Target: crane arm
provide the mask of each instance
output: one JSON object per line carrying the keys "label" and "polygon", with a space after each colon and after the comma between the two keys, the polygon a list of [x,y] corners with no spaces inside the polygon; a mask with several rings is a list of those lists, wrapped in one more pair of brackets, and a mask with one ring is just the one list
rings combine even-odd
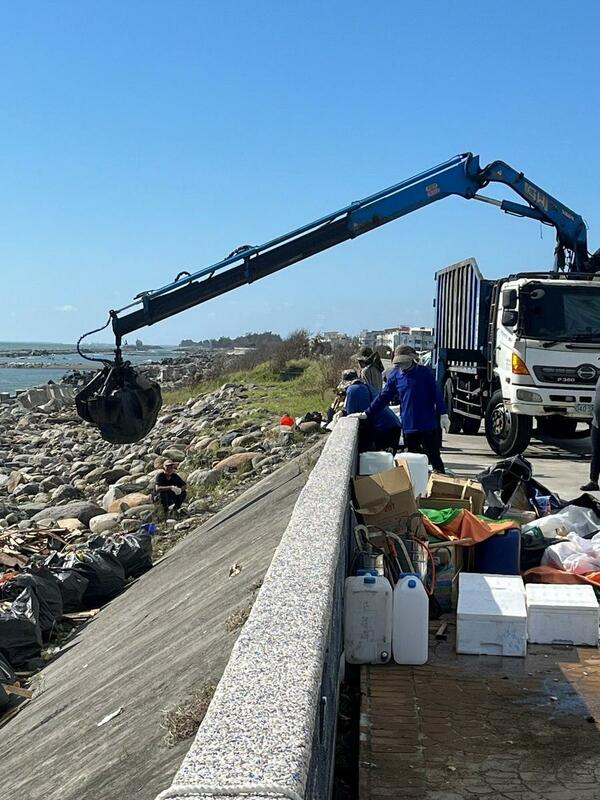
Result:
{"label": "crane arm", "polygon": [[590,265],[587,247],[587,230],[583,218],[539,187],[519,172],[503,161],[494,161],[481,170],[479,177],[482,189],[489,182],[496,182],[505,184],[527,201],[531,206],[524,206],[508,201],[495,201],[500,208],[508,213],[534,218],[554,227],[557,235],[556,258],[556,268],[576,272],[585,272],[594,271]]}
{"label": "crane arm", "polygon": [[[113,330],[119,347],[123,336],[174,315],[245,284],[253,282],[343,242],[356,237],[448,196],[455,195],[468,199],[478,199],[497,205],[505,212],[538,220],[554,227],[557,233],[556,267],[581,272],[590,271],[587,249],[587,232],[583,219],[523,176],[504,162],[496,161],[481,169],[478,156],[466,152],[382,191],[356,202],[259,246],[238,248],[226,258],[208,267],[178,279],[154,291],[142,293],[133,305],[141,304],[141,308],[129,312],[130,306],[111,313]],[[491,182],[499,182],[508,186],[527,201],[529,205],[491,199],[477,193]],[[129,313],[119,316],[126,309]]]}

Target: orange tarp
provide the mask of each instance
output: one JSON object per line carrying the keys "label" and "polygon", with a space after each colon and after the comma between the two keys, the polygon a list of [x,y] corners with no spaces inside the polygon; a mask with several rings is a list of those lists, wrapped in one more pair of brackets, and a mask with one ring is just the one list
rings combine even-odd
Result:
{"label": "orange tarp", "polygon": [[584,575],[567,572],[556,567],[545,565],[528,569],[522,576],[525,583],[571,584],[590,584],[594,586],[600,586],[600,572],[594,572]]}
{"label": "orange tarp", "polygon": [[469,511],[463,510],[456,518],[440,527],[423,515],[422,520],[427,532],[435,537],[448,540],[470,539],[475,543],[481,542],[495,534],[510,529],[519,528],[518,524],[510,520],[495,522],[479,518]]}

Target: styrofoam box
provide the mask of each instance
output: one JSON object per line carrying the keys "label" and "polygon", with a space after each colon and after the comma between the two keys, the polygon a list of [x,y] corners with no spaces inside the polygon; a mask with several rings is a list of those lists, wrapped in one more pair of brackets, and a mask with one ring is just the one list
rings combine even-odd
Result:
{"label": "styrofoam box", "polygon": [[599,608],[592,585],[542,584],[528,584],[526,588],[526,597],[528,617],[528,638],[530,642],[542,644],[563,643],[597,646],[599,638]]}
{"label": "styrofoam box", "polygon": [[526,656],[527,638],[527,616],[524,585],[520,576],[488,575],[473,573],[461,573],[459,577],[459,591],[457,611],[457,635],[456,648],[458,653],[468,654],[514,656],[522,657]]}

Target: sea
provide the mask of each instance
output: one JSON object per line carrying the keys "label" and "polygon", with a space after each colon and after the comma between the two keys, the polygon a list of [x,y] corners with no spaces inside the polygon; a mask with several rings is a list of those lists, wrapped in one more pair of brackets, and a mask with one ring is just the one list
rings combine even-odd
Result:
{"label": "sea", "polygon": [[[17,390],[26,389],[45,384],[50,380],[57,382],[71,369],[96,369],[103,365],[85,361],[78,355],[74,344],[43,342],[0,342],[0,392],[8,392],[12,394]],[[124,354],[125,358],[135,364],[151,363],[182,353],[174,346],[158,346],[140,351],[128,351]],[[112,358],[114,345],[94,344],[84,351],[88,357]],[[35,351],[46,351],[48,355],[35,354]],[[19,356],[11,355],[19,351]]]}

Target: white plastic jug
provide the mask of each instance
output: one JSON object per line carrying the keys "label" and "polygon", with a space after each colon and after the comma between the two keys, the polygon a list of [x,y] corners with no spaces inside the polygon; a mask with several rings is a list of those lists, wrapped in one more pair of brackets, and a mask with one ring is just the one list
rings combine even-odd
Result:
{"label": "white plastic jug", "polygon": [[391,659],[392,635],[393,593],[387,577],[370,573],[346,578],[344,604],[344,642],[346,662],[353,664],[375,664],[386,663]]}
{"label": "white plastic jug", "polygon": [[389,470],[394,468],[394,459],[391,453],[384,451],[372,451],[361,453],[359,457],[359,475],[363,476],[375,474]]}
{"label": "white plastic jug", "polygon": [[399,664],[412,665],[421,665],[426,663],[428,658],[429,614],[429,600],[422,582],[416,575],[407,575],[399,580],[394,589],[393,596],[393,613],[392,646],[394,661]]}
{"label": "white plastic jug", "polygon": [[522,533],[535,533],[538,529],[546,539],[562,538],[573,532],[579,536],[584,537],[600,529],[600,520],[592,510],[585,508],[571,505],[564,508],[559,512],[546,516],[531,522],[522,527]]}
{"label": "white plastic jug", "polygon": [[427,455],[416,453],[402,453],[395,456],[395,460],[396,464],[403,463],[409,471],[412,484],[413,484],[414,493],[416,497],[424,497],[426,494],[429,475],[429,467]]}

